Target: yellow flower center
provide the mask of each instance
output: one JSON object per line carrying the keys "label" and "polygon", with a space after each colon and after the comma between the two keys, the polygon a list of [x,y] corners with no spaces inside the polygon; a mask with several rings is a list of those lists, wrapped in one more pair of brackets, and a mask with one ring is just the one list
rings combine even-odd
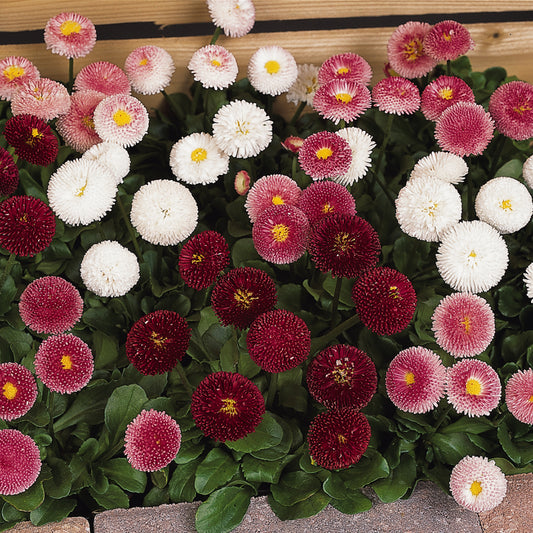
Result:
{"label": "yellow flower center", "polygon": [[120,127],[124,126],[131,123],[131,116],[126,110],[120,109],[113,114],[113,119],[116,124]]}
{"label": "yellow flower center", "polygon": [[258,297],[253,295],[251,291],[244,289],[237,289],[234,294],[234,298],[238,305],[243,308],[246,309],[250,308],[254,300],[258,300]]}
{"label": "yellow flower center", "polygon": [[530,102],[527,101],[522,104],[513,108],[513,112],[514,110],[517,114],[521,115],[528,111],[531,111],[532,108]]}
{"label": "yellow flower center", "polygon": [[335,210],[334,206],[333,206],[328,202],[327,202],[323,205],[322,209],[322,213],[327,214],[334,212]]}
{"label": "yellow flower center", "polygon": [[203,148],[196,148],[191,154],[191,159],[192,161],[197,163],[203,161],[207,158],[207,151]]}
{"label": "yellow flower center", "polygon": [[61,24],[60,29],[61,33],[65,36],[69,36],[73,33],[78,33],[81,31],[82,27],[78,22],[70,20],[66,20],[68,21],[65,21]]}
{"label": "yellow flower center", "polygon": [[87,179],[85,183],[82,187],[80,187],[74,196],[79,197],[83,196],[87,186]]}
{"label": "yellow flower center", "polygon": [[474,396],[478,396],[481,394],[481,390],[482,390],[481,384],[478,380],[474,378],[470,378],[466,383],[466,393]]}
{"label": "yellow flower center", "polygon": [[334,252],[341,252],[343,253],[350,249],[354,246],[355,242],[354,238],[347,233],[341,232],[334,236],[333,247]]}
{"label": "yellow flower center", "polygon": [[442,87],[438,92],[439,97],[444,100],[450,100],[454,97],[453,90],[449,87]]}
{"label": "yellow flower center", "polygon": [[341,75],[346,74],[351,71],[350,70],[347,66],[346,66],[344,66],[337,69],[337,74]]}
{"label": "yellow flower center", "polygon": [[335,96],[336,100],[345,104],[349,103],[352,99],[352,97],[350,94],[346,93],[337,93]]}
{"label": "yellow flower center", "polygon": [[201,254],[196,254],[195,252],[192,256],[191,261],[194,264],[198,264],[202,262],[205,258],[205,256]]}
{"label": "yellow flower center", "polygon": [[223,413],[228,415],[230,416],[234,416],[238,414],[238,411],[236,407],[236,402],[237,401],[231,398],[226,398],[222,399],[222,404],[223,404],[219,411],[219,413]]}
{"label": "yellow flower center", "polygon": [[94,121],[92,116],[83,116],[81,119],[82,124],[88,128],[92,130],[96,129],[95,128]]}
{"label": "yellow flower center", "polygon": [[27,144],[33,147],[34,146],[43,138],[44,134],[41,132],[36,128],[32,128],[31,135],[26,141],[26,145]]}
{"label": "yellow flower center", "polygon": [[353,373],[353,369],[342,364],[333,369],[331,373],[335,383],[340,384],[349,384],[351,381]]}
{"label": "yellow flower center", "polygon": [[283,224],[276,224],[271,230],[272,236],[275,241],[278,242],[282,243],[282,242],[286,241],[289,236],[289,227]]}
{"label": "yellow flower center", "polygon": [[218,59],[214,58],[211,61],[211,65],[216,67],[220,67],[221,66],[221,62]]}
{"label": "yellow flower center", "polygon": [[476,252],[473,250],[471,250],[470,255],[469,253],[468,257],[476,258],[477,256]]}
{"label": "yellow flower center", "polygon": [[12,382],[8,381],[3,385],[3,389],[2,392],[4,397],[8,400],[13,400],[16,396],[18,392],[18,389]]}
{"label": "yellow flower center", "polygon": [[20,217],[19,215],[18,221],[22,223],[28,223],[30,219],[29,218],[28,214],[25,211]]}
{"label": "yellow flower center", "polygon": [[499,207],[504,210],[508,210],[512,211],[512,205],[511,200],[507,199],[502,201]]}
{"label": "yellow flower center", "polygon": [[277,61],[273,60],[271,60],[266,62],[264,66],[268,74],[273,75],[271,74],[276,74],[280,69],[280,65]]}
{"label": "yellow flower center", "polygon": [[71,370],[73,365],[72,366],[72,361],[71,357],[67,354],[64,354],[61,358],[61,365],[64,370]]}
{"label": "yellow flower center", "polygon": [[249,133],[248,124],[247,120],[242,122],[238,120],[236,122],[236,132],[237,134],[246,135]]}
{"label": "yellow flower center", "polygon": [[443,32],[442,35],[443,39],[448,42],[451,41],[451,40],[453,36],[453,32],[447,33],[448,32]]}
{"label": "yellow flower center", "polygon": [[422,55],[423,51],[423,44],[421,40],[415,38],[409,42],[404,45],[404,55],[407,61],[415,61]]}
{"label": "yellow flower center", "polygon": [[310,94],[313,92],[317,81],[315,77],[313,77],[311,81],[312,85],[308,85],[306,88],[306,94]]}
{"label": "yellow flower center", "polygon": [[333,151],[328,147],[324,147],[319,149],[316,153],[317,158],[323,160],[325,160],[329,158],[333,153]]}
{"label": "yellow flower center", "polygon": [[393,299],[400,300],[402,299],[399,289],[397,286],[390,286],[389,289],[389,297]]}
{"label": "yellow flower center", "polygon": [[474,481],[473,481],[470,487],[470,490],[473,496],[478,496],[482,491],[482,486],[480,482],[476,480]]}
{"label": "yellow flower center", "polygon": [[146,58],[144,58],[139,61],[139,66],[144,66],[148,64],[148,59]]}
{"label": "yellow flower center", "polygon": [[10,81],[14,80],[14,79],[22,76],[26,73],[23,67],[16,65],[12,65],[8,67],[3,71],[4,78],[5,77]]}
{"label": "yellow flower center", "polygon": [[162,348],[168,340],[169,339],[165,337],[155,331],[152,331],[150,338],[154,344],[157,348]]}
{"label": "yellow flower center", "polygon": [[411,385],[415,384],[415,375],[411,372],[409,371],[405,373],[404,378],[405,384],[408,386],[413,386]]}
{"label": "yellow flower center", "polygon": [[533,403],[533,395],[530,395],[529,399],[528,397],[528,402],[531,403]]}
{"label": "yellow flower center", "polygon": [[274,195],[272,198],[272,204],[275,205],[284,205],[285,202],[284,201],[282,197],[278,195]]}
{"label": "yellow flower center", "polygon": [[469,334],[471,327],[471,320],[469,316],[465,316],[461,322],[460,323],[464,328],[466,334]]}
{"label": "yellow flower center", "polygon": [[344,444],[346,443],[348,439],[343,435],[342,434],[338,434],[337,439],[338,437],[338,441],[340,444]]}

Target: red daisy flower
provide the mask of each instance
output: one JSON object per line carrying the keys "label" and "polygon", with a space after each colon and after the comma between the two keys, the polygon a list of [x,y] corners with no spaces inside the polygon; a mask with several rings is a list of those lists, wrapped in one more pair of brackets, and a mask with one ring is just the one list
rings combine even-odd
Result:
{"label": "red daisy flower", "polygon": [[223,372],[216,372],[205,377],[194,392],[191,401],[191,412],[195,423],[206,436],[223,442],[237,440],[254,431],[261,421],[265,410],[264,398],[256,385],[247,378],[237,373]]}
{"label": "red daisy flower", "polygon": [[176,366],[177,362],[182,360],[189,345],[191,332],[186,320],[176,312],[167,310],[157,310],[144,316],[135,322],[127,335],[126,346],[126,354],[132,365],[144,375],[162,374],[171,370]]}
{"label": "red daisy flower", "polygon": [[88,383],[92,376],[94,365],[92,352],[88,345],[78,337],[72,334],[60,334],[51,336],[42,342],[35,356],[35,369],[37,377],[51,390],[63,394],[68,394],[79,391]]}
{"label": "red daisy flower", "polygon": [[176,457],[181,445],[181,431],[178,423],[165,412],[152,409],[143,411],[126,427],[124,442],[125,440],[124,452],[129,462],[133,468],[140,471],[151,472],[159,470],[165,467]]}
{"label": "red daisy flower", "polygon": [[474,42],[465,26],[453,20],[445,20],[434,25],[429,31],[425,37],[423,42],[424,52],[431,57],[438,61],[455,60],[460,56],[465,54],[474,47]]}
{"label": "red daisy flower", "polygon": [[515,140],[525,140],[533,137],[533,85],[522,81],[512,81],[497,88],[491,96],[489,103],[489,111],[494,121],[499,132],[508,137]]}
{"label": "red daisy flower", "polygon": [[533,369],[519,370],[511,376],[507,382],[505,390],[505,402],[510,413],[521,422],[528,424],[533,424]]}
{"label": "red daisy flower", "polygon": [[446,389],[448,399],[458,413],[465,414],[471,417],[487,415],[498,406],[501,394],[501,384],[497,373],[491,366],[484,362],[476,359],[464,359],[448,369]]}
{"label": "red daisy flower", "polygon": [[4,429],[0,431],[0,466],[0,495],[13,495],[22,493],[34,484],[41,470],[41,461],[39,448],[33,439],[17,430],[13,429]]}
{"label": "red daisy flower", "polygon": [[32,257],[49,246],[55,233],[55,217],[51,209],[40,199],[29,196],[13,196],[0,203],[0,245],[15,255]]}
{"label": "red daisy flower", "polygon": [[22,114],[13,117],[7,120],[3,133],[8,143],[15,148],[15,153],[21,158],[33,164],[43,166],[47,166],[55,161],[59,147],[57,138],[53,133],[49,125],[41,119],[32,115]]}
{"label": "red daisy flower", "polygon": [[332,470],[346,468],[358,462],[367,448],[371,437],[371,428],[365,416],[357,410],[349,408],[329,411],[318,414],[311,423],[307,437],[309,448],[309,453],[313,461],[321,467]]}
{"label": "red daisy flower", "polygon": [[20,417],[27,413],[35,402],[37,395],[37,386],[34,378],[31,372],[25,366],[12,362],[0,364],[0,419],[7,420],[12,420]]}
{"label": "red daisy flower", "polygon": [[407,114],[411,114],[418,110],[420,106],[420,94],[417,86],[412,82],[406,78],[394,76],[383,79],[375,85],[372,91],[372,99],[380,111],[400,115]]}
{"label": "red daisy flower", "polygon": [[335,214],[335,213],[315,223],[311,232],[309,244],[309,251],[316,266],[322,272],[331,272],[333,277],[355,278],[365,270],[376,265],[381,249],[378,235],[372,226],[367,221],[356,215]]}
{"label": "red daisy flower", "polygon": [[19,173],[18,168],[9,152],[0,146],[0,197],[5,196],[9,196],[15,192],[19,183]]}
{"label": "red daisy flower", "polygon": [[322,85],[335,79],[341,79],[354,81],[366,85],[370,83],[372,76],[372,70],[368,62],[357,54],[348,52],[332,56],[325,61],[321,66],[318,72],[318,84]]}
{"label": "red daisy flower", "polygon": [[252,234],[254,245],[259,255],[267,261],[277,264],[286,264],[295,262],[306,252],[309,230],[309,223],[305,214],[299,209],[292,205],[273,205],[262,212],[253,225]]}
{"label": "red daisy flower", "polygon": [[298,206],[308,218],[310,224],[312,225],[323,218],[335,213],[347,215],[356,215],[356,207],[355,200],[346,187],[338,183],[331,181],[318,181],[311,184],[303,190],[299,200]]}
{"label": "red daisy flower", "polygon": [[482,106],[471,102],[458,102],[443,111],[436,123],[435,136],[439,146],[443,149],[461,157],[469,155],[481,155],[493,137],[494,123],[489,113],[486,112]]}
{"label": "red daisy flower", "polygon": [[366,353],[353,346],[345,345],[335,345],[322,350],[312,361],[307,370],[307,382],[310,394],[318,401],[330,409],[340,409],[346,407],[361,409],[369,403],[377,388],[377,373],[374,363]]}
{"label": "red daisy flower", "polygon": [[333,132],[325,131],[321,131],[310,136],[305,139],[298,153],[298,160],[304,172],[314,179],[319,179],[335,177],[345,174],[350,167],[352,159],[352,152],[349,143],[343,138]]}
{"label": "red daisy flower", "polygon": [[223,236],[219,233],[215,231],[204,231],[190,238],[184,245],[180,253],[179,260],[179,269],[180,275],[185,283],[189,286],[197,290],[206,288],[213,284],[220,272],[224,270],[229,264],[229,248]]}
{"label": "red daisy flower", "polygon": [[264,271],[251,267],[239,267],[231,270],[218,280],[213,289],[211,297],[211,304],[220,321],[224,326],[233,325],[241,330],[247,328],[257,316],[273,308],[277,300],[275,283]]}
{"label": "red daisy flower", "polygon": [[129,80],[125,72],[117,66],[107,61],[100,61],[91,63],[82,68],[78,73],[75,79],[74,86],[74,91],[93,90],[102,93],[108,96],[116,94],[125,94],[129,95],[131,92],[131,88]]}
{"label": "red daisy flower", "polygon": [[426,348],[418,346],[401,350],[391,362],[386,374],[386,382],[387,394],[395,406],[401,410],[417,414],[428,412],[437,406],[445,391],[446,369],[437,354]]}
{"label": "red daisy flower", "polygon": [[413,317],[416,306],[416,294],[410,281],[405,275],[393,269],[386,267],[376,267],[365,272],[354,285],[352,289],[352,296],[360,319],[367,328],[379,335],[391,335],[405,329]]}
{"label": "red daisy flower", "polygon": [[297,366],[308,358],[310,352],[311,340],[310,332],[304,320],[292,313],[283,309],[275,309],[259,315],[252,323],[248,332],[246,341],[249,354],[252,360],[264,370],[275,373],[283,372]]}
{"label": "red daisy flower", "polygon": [[446,76],[442,75],[426,86],[422,93],[421,100],[421,111],[428,120],[436,121],[441,115],[443,111],[460,101],[469,102],[475,102],[475,97],[473,91],[463,79],[452,76]]}

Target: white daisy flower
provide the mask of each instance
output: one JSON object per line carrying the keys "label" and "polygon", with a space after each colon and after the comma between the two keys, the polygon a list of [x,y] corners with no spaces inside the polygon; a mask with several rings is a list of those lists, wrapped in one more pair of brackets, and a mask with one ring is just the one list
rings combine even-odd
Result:
{"label": "white daisy flower", "polygon": [[256,156],[270,144],[272,137],[272,122],[264,110],[253,103],[241,100],[236,100],[220,108],[213,120],[213,136],[216,143],[223,152],[230,156],[241,158],[246,158]]}
{"label": "white daisy flower", "polygon": [[347,141],[352,152],[352,159],[351,164],[346,174],[333,178],[333,181],[345,186],[349,186],[363,178],[366,174],[371,164],[371,160],[370,156],[372,151],[376,145],[372,138],[368,133],[361,129],[356,127],[341,128],[336,133],[341,137]]}
{"label": "white daisy flower", "polygon": [[259,92],[273,96],[278,95],[289,90],[296,80],[298,75],[298,68],[296,62],[293,57],[288,51],[277,45],[260,47],[251,57],[248,66],[248,78],[252,86]]}
{"label": "white daisy flower", "polygon": [[455,290],[461,292],[477,293],[486,291],[497,285],[503,276],[508,265],[508,250],[504,239],[493,227],[482,221],[476,220],[472,221],[462,221],[448,229],[443,236],[437,252],[436,266],[443,280]]}
{"label": "white daisy flower", "polygon": [[512,233],[519,230],[529,223],[533,212],[533,202],[530,194],[525,185],[512,177],[497,177],[486,182],[480,189],[476,197],[475,204],[476,213],[479,219],[489,224],[503,234]]}
{"label": "white daisy flower", "polygon": [[296,105],[300,104],[300,102],[305,102],[307,105],[312,106],[313,98],[318,87],[318,73],[319,67],[312,64],[302,64],[297,66],[298,71],[296,80],[287,92],[286,97],[287,101]]}
{"label": "white daisy flower", "polygon": [[433,177],[421,180],[411,180],[400,190],[396,202],[396,216],[402,231],[411,236],[426,241],[439,241],[442,234],[450,227],[459,222],[461,218],[462,206],[460,194],[452,184],[444,182]]}
{"label": "white daisy flower", "polygon": [[89,148],[82,156],[82,159],[95,161],[106,167],[113,176],[117,185],[123,182],[123,178],[127,176],[130,170],[130,158],[126,149],[118,144],[107,142],[101,142]]}
{"label": "white daisy flower", "polygon": [[50,207],[59,219],[71,225],[86,225],[102,218],[114,205],[117,189],[115,178],[107,168],[93,160],[81,158],[74,160],[68,161],[61,165],[51,177],[48,184],[47,193]]}
{"label": "white daisy flower", "polygon": [[143,239],[153,244],[160,245],[175,245],[189,237],[196,227],[198,219],[198,209],[196,201],[188,189],[181,184],[171,180],[160,179],[151,181],[140,188],[133,197],[130,216],[132,223]]}
{"label": "white daisy flower", "polygon": [[177,179],[189,184],[205,184],[214,183],[219,177],[227,172],[229,167],[229,156],[221,151],[218,147],[212,136],[206,133],[194,133],[181,139],[173,145],[170,154],[169,162],[173,173]]}
{"label": "white daisy flower", "polygon": [[533,189],[533,155],[532,155],[524,162],[523,166],[522,173],[524,180],[529,187]]}
{"label": "white daisy flower", "polygon": [[117,297],[126,294],[138,281],[140,274],[139,266],[135,255],[116,241],[107,240],[93,245],[85,254],[81,263],[80,272],[82,280],[87,288],[99,296],[108,296]]}
{"label": "white daisy flower", "polygon": [[447,152],[433,152],[422,158],[416,163],[410,175],[410,179],[425,178],[431,176],[453,184],[457,184],[463,181],[468,172],[468,167],[464,159],[457,155]]}
{"label": "white daisy flower", "polygon": [[253,26],[255,21],[255,10],[254,5],[251,0],[207,0],[207,6],[212,20],[215,25],[222,28],[226,36],[233,37],[241,37],[249,33]]}
{"label": "white daisy flower", "polygon": [[527,292],[527,297],[531,299],[531,300],[533,304],[533,263],[530,263],[530,264],[526,269],[524,273],[523,280],[526,286]]}
{"label": "white daisy flower", "polygon": [[236,79],[238,72],[238,66],[234,55],[225,48],[219,45],[208,45],[199,49],[194,53],[189,62],[188,68],[192,73],[195,80],[201,83],[204,88],[224,89],[233,84]]}

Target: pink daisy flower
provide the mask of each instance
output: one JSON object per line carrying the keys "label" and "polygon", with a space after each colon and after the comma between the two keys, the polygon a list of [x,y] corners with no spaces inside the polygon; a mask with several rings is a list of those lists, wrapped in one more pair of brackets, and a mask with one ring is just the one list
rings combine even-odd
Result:
{"label": "pink daisy flower", "polygon": [[486,349],[492,340],[495,332],[495,320],[493,311],[487,301],[481,297],[470,293],[455,293],[444,297],[436,308],[432,317],[432,328],[434,332],[437,344],[446,351],[455,357],[472,357],[478,355]]}
{"label": "pink daisy flower", "polygon": [[497,373],[491,366],[484,362],[476,359],[464,359],[447,370],[447,380],[446,389],[448,400],[460,414],[465,414],[471,417],[487,415],[498,406],[501,394],[501,384]]}
{"label": "pink daisy flower", "polygon": [[238,72],[238,66],[234,55],[221,45],[207,45],[197,50],[190,59],[188,66],[196,81],[200,82],[204,88],[224,89],[233,84],[236,79]]}
{"label": "pink daisy flower", "polygon": [[67,12],[58,15],[49,19],[44,30],[44,40],[47,46],[53,53],[65,56],[69,58],[79,58],[88,55],[92,50],[96,41],[96,30],[94,24],[87,18],[77,13]]}
{"label": "pink daisy flower", "polygon": [[292,136],[290,136],[285,139],[285,141],[281,142],[281,146],[287,150],[293,153],[297,154],[302,145],[304,141],[304,139],[300,137]]}
{"label": "pink daisy flower", "polygon": [[491,96],[489,103],[489,111],[496,124],[496,127],[500,133],[514,140],[525,140],[533,137],[533,85],[522,81],[512,81],[499,86]]}
{"label": "pink daisy flower", "polygon": [[10,362],[0,364],[0,419],[7,420],[12,420],[20,417],[27,413],[34,404],[37,397],[37,386],[32,373],[26,367],[17,363]]}
{"label": "pink daisy flower", "polygon": [[396,407],[403,411],[419,414],[428,412],[435,408],[444,394],[445,388],[446,369],[437,354],[426,348],[419,346],[415,346],[400,351],[391,362],[386,374],[386,382],[387,394]]}
{"label": "pink daisy flower", "polygon": [[420,94],[417,86],[412,82],[405,78],[395,76],[386,78],[377,83],[372,90],[372,99],[375,105],[382,112],[400,115],[411,114],[418,110],[420,106]]}
{"label": "pink daisy flower", "polygon": [[442,149],[462,157],[469,155],[481,155],[493,138],[494,122],[489,113],[486,112],[482,106],[471,102],[460,101],[443,111],[441,115],[436,122],[435,135],[437,142]]}
{"label": "pink daisy flower", "polygon": [[309,231],[309,222],[305,214],[298,208],[292,205],[273,205],[262,212],[254,223],[252,230],[252,236],[255,248],[260,256],[267,261],[276,264],[285,264],[292,263],[302,257],[306,250]]}
{"label": "pink daisy flower", "polygon": [[74,83],[74,91],[93,90],[102,93],[108,96],[116,94],[131,94],[131,88],[129,80],[125,72],[117,66],[107,61],[100,61],[91,63],[82,68],[76,76]]}
{"label": "pink daisy flower", "polygon": [[334,132],[322,131],[311,135],[305,139],[298,153],[298,160],[304,172],[314,179],[319,179],[330,178],[346,174],[350,167],[352,160],[352,151],[348,142]]}
{"label": "pink daisy flower", "polygon": [[446,76],[442,75],[426,86],[421,95],[421,110],[425,117],[429,120],[435,121],[440,117],[443,111],[460,101],[469,102],[475,102],[475,97],[473,91],[463,79],[452,76]]}
{"label": "pink daisy flower", "polygon": [[13,115],[28,114],[32,115],[47,121],[51,120],[69,111],[70,105],[70,97],[68,92],[64,85],[47,78],[40,78],[35,81],[30,80],[20,86],[18,90],[13,96],[11,102],[11,108]]}
{"label": "pink daisy flower", "polygon": [[250,175],[244,170],[240,170],[242,171],[237,172],[235,176],[234,183],[234,188],[237,193],[241,196],[243,196],[247,194],[250,188]]}
{"label": "pink daisy flower", "polygon": [[313,99],[313,108],[323,117],[332,121],[337,125],[341,119],[347,122],[353,121],[365,112],[371,105],[371,95],[369,89],[361,83],[355,81],[344,79],[335,79],[331,81],[319,86]]}
{"label": "pink daisy flower", "polygon": [[332,56],[325,61],[318,70],[318,83],[322,85],[336,79],[351,80],[366,85],[370,83],[372,76],[372,70],[368,62],[358,54],[348,52]]}
{"label": "pink daisy flower", "polygon": [[51,390],[63,394],[70,394],[78,391],[87,385],[92,376],[94,365],[92,352],[88,345],[77,336],[65,333],[51,336],[42,342],[35,356],[34,364],[37,377]]}
{"label": "pink daisy flower", "polygon": [[162,48],[154,45],[146,45],[137,48],[130,53],[125,61],[124,70],[130,82],[132,89],[138,93],[145,95],[157,94],[168,86],[175,70],[175,66],[172,58],[168,52]]}
{"label": "pink daisy flower", "polygon": [[124,452],[129,462],[133,468],[140,471],[151,472],[159,470],[165,467],[176,457],[181,445],[181,431],[178,423],[165,412],[152,409],[144,410],[134,419],[127,426],[124,439]]}
{"label": "pink daisy flower", "polygon": [[18,168],[11,154],[4,148],[0,147],[0,197],[9,196],[15,192],[19,183],[19,173]]}
{"label": "pink daisy flower", "polygon": [[303,190],[299,200],[298,206],[307,217],[310,225],[312,225],[325,217],[335,213],[349,215],[356,215],[356,209],[355,200],[346,187],[336,182],[323,180],[311,183],[307,188]]}
{"label": "pink daisy flower", "polygon": [[13,495],[22,493],[32,486],[36,481],[41,469],[40,451],[36,443],[30,436],[26,435],[15,429],[4,429],[0,431],[0,464],[2,467],[0,470],[0,495]]}
{"label": "pink daisy flower", "polygon": [[425,37],[423,42],[424,52],[437,61],[455,60],[460,56],[465,54],[474,47],[474,42],[465,26],[453,20],[445,20],[434,25],[429,31]]}
{"label": "pink daisy flower", "polygon": [[533,424],[533,369],[519,370],[511,376],[507,382],[505,389],[505,402],[510,413],[521,422],[527,424]]}
{"label": "pink daisy flower", "polygon": [[387,47],[388,58],[391,68],[401,76],[408,78],[418,78],[427,74],[436,66],[437,62],[435,59],[425,53],[423,45],[424,40],[431,27],[428,23],[410,21],[397,27],[394,31],[389,39]]}
{"label": "pink daisy flower", "polygon": [[21,85],[30,81],[35,81],[39,79],[40,75],[39,71],[32,62],[24,57],[18,56],[9,56],[0,60],[0,100],[11,100],[13,96]]}

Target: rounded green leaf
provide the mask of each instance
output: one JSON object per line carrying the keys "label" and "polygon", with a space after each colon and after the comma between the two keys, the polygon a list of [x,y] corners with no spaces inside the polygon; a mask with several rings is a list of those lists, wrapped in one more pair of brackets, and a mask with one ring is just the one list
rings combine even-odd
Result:
{"label": "rounded green leaf", "polygon": [[76,499],[72,498],[65,498],[58,500],[47,497],[41,505],[30,513],[30,520],[36,527],[51,522],[57,522],[69,516],[76,506]]}
{"label": "rounded green leaf", "polygon": [[135,493],[141,493],[145,491],[147,480],[146,473],[133,469],[126,458],[114,458],[101,465],[100,467],[103,472],[109,479],[113,481],[125,490]]}
{"label": "rounded green leaf", "polygon": [[282,505],[273,498],[269,496],[269,502],[270,506],[276,515],[282,520],[291,520],[310,517],[316,515],[326,507],[331,502],[331,497],[326,494],[321,490],[319,490],[306,498],[292,505],[288,506]]}
{"label": "rounded green leaf", "polygon": [[240,439],[235,441],[226,441],[226,446],[233,450],[248,453],[257,450],[261,450],[275,446],[279,444],[283,437],[283,429],[269,413],[265,413],[262,422],[256,427],[255,431]]}
{"label": "rounded green leaf", "polygon": [[30,512],[40,506],[44,500],[45,495],[42,481],[38,481],[22,493],[14,495],[3,495],[2,498],[11,505],[20,511],[25,512]]}
{"label": "rounded green leaf", "polygon": [[196,472],[195,483],[195,488],[198,493],[206,495],[230,481],[239,470],[239,464],[234,461],[226,452],[219,448],[214,448],[199,465]]}
{"label": "rounded green leaf", "polygon": [[119,387],[113,391],[106,405],[104,415],[105,424],[110,433],[115,439],[122,438],[127,426],[141,411],[144,405],[148,400],[145,391],[138,385],[132,384]]}

